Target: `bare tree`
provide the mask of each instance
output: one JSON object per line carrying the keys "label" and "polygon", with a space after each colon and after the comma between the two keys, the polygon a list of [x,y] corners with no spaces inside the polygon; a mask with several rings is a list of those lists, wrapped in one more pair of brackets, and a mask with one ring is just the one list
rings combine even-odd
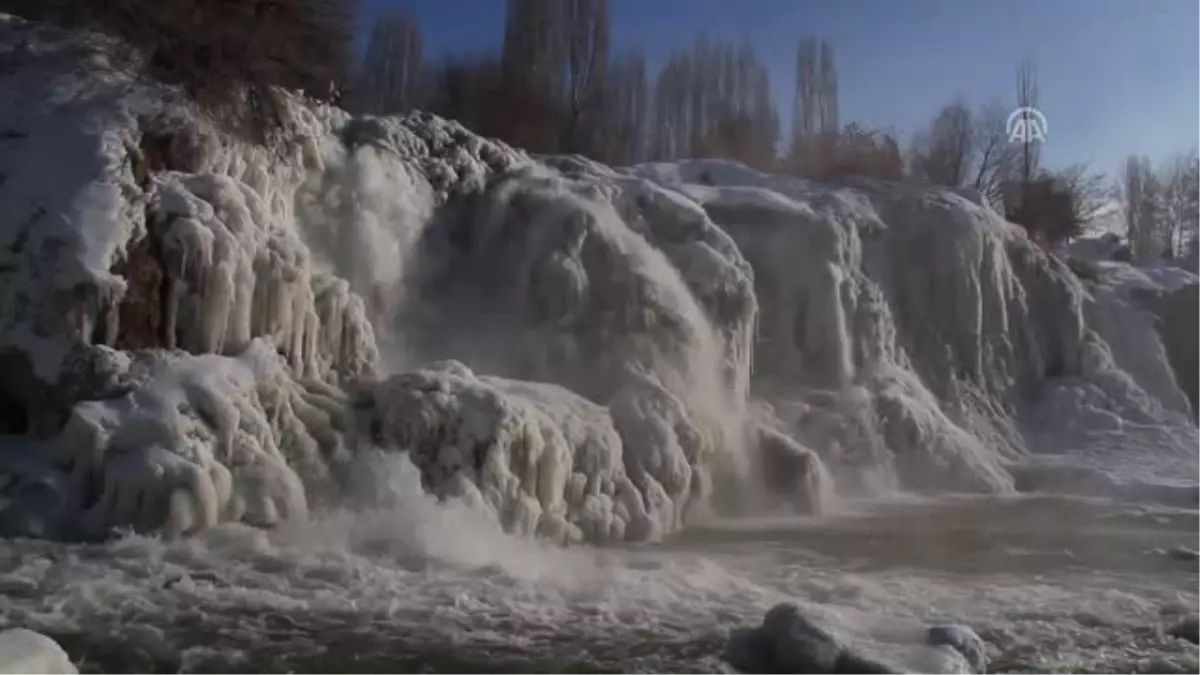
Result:
{"label": "bare tree", "polygon": [[392,10],[381,15],[376,21],[370,35],[364,57],[358,91],[356,96],[357,106],[364,111],[376,114],[387,114],[405,111],[415,105],[420,83],[422,52],[422,37],[418,23],[407,12]]}
{"label": "bare tree", "polygon": [[[608,63],[610,22],[607,0],[564,0],[562,10],[565,14],[568,66],[568,76],[566,88],[566,119],[564,123],[563,150],[570,152],[586,152],[595,146],[596,139],[583,139],[585,126],[596,129],[600,120],[605,72]],[[590,124],[586,124],[589,110],[595,113]]]}
{"label": "bare tree", "polygon": [[1010,177],[1015,161],[1018,156],[1017,147],[1009,141],[1005,127],[1008,111],[1000,101],[993,101],[982,108],[975,116],[975,125],[974,136],[977,149],[977,157],[973,186],[991,205],[998,206],[1002,201],[1004,184]]}
{"label": "bare tree", "polygon": [[650,143],[654,159],[665,160],[678,158],[687,155],[690,135],[688,103],[687,99],[691,66],[691,62],[686,53],[676,53],[669,56],[660,70],[655,82],[653,101],[653,119]]}
{"label": "bare tree", "polygon": [[936,184],[956,187],[964,184],[975,159],[976,145],[976,129],[970,109],[960,100],[946,106],[939,112],[927,131],[915,138],[912,151],[914,173],[924,179]]}
{"label": "bare tree", "polygon": [[564,84],[566,53],[566,5],[558,0],[508,0],[501,63],[507,87],[533,90],[550,98],[560,99]]}
{"label": "bare tree", "polygon": [[821,57],[820,78],[820,130],[823,135],[828,136],[837,135],[839,128],[839,90],[833,49],[831,45],[821,39],[820,48]]}
{"label": "bare tree", "polygon": [[1161,179],[1148,160],[1145,159],[1141,197],[1137,210],[1138,217],[1137,230],[1139,246],[1134,253],[1146,257],[1159,257],[1167,247],[1168,238],[1167,225],[1164,210],[1163,187]]}
{"label": "bare tree", "polygon": [[1081,163],[1069,166],[1054,173],[1057,177],[1075,196],[1075,218],[1081,225],[1092,221],[1096,216],[1109,207],[1118,192],[1104,172],[1094,171],[1086,164]]}
{"label": "bare tree", "polygon": [[779,130],[778,116],[772,101],[769,74],[747,41],[736,47],[701,35],[689,49],[671,55],[665,62],[655,85],[653,139],[654,155],[661,160],[688,156],[729,157],[751,165],[765,168],[774,166]]}
{"label": "bare tree", "polygon": [[1156,257],[1166,252],[1170,245],[1171,234],[1167,208],[1167,198],[1166,171],[1160,176],[1147,157],[1131,156],[1124,163],[1123,188],[1129,241],[1134,254],[1140,257]]}
{"label": "bare tree", "polygon": [[830,155],[835,151],[839,129],[838,86],[833,47],[821,39],[810,36],[801,40],[797,51],[796,78],[792,141],[789,162],[795,171],[802,174],[820,173],[816,165],[823,161],[832,161]]}
{"label": "bare tree", "polygon": [[628,164],[643,160],[647,153],[647,128],[649,108],[645,58],[639,49],[616,56],[609,68],[605,83],[606,95],[604,131],[608,139],[604,146],[604,159],[614,164]]}
{"label": "bare tree", "polygon": [[432,112],[456,121],[482,135],[497,137],[510,142],[523,128],[521,117],[523,107],[511,101],[511,96],[504,90],[502,68],[495,56],[487,53],[474,53],[447,57],[428,70],[426,77],[429,86],[427,104]]}
{"label": "bare tree", "polygon": [[1200,226],[1200,164],[1195,148],[1189,152],[1173,157],[1165,168],[1162,182],[1164,186],[1163,205],[1164,216],[1167,220],[1167,249],[1165,253],[1169,259],[1176,259],[1183,255],[1187,245],[1196,238],[1197,230]]}
{"label": "bare tree", "polygon": [[[1026,59],[1018,66],[1017,83],[1018,105],[1021,109],[1021,119],[1026,130],[1030,129],[1034,121],[1029,111],[1037,107],[1039,98],[1039,89],[1036,65],[1030,60]],[[1022,139],[1020,169],[1019,179],[1023,183],[1029,182],[1035,177],[1040,157],[1038,151],[1037,140],[1031,133],[1025,133]]]}
{"label": "bare tree", "polygon": [[1141,227],[1144,221],[1141,211],[1145,203],[1145,185],[1147,176],[1149,172],[1148,161],[1135,155],[1131,155],[1126,158],[1122,171],[1123,196],[1127,238],[1134,253],[1140,256],[1143,252],[1145,239]]}
{"label": "bare tree", "polygon": [[567,72],[566,6],[558,0],[508,0],[504,40],[500,58],[501,88],[488,102],[493,107],[488,113],[495,115],[500,137],[513,144],[536,152],[557,152],[561,147],[564,94]]}

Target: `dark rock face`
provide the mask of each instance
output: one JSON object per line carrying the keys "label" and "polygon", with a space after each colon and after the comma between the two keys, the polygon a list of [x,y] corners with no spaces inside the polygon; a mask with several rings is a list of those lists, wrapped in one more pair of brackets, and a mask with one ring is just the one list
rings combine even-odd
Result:
{"label": "dark rock face", "polygon": [[1168,630],[1168,635],[1191,642],[1195,644],[1200,644],[1200,616],[1194,614],[1183,619],[1177,623]]}
{"label": "dark rock face", "polygon": [[[151,214],[147,213],[148,232],[130,246],[123,257],[115,263],[111,271],[125,280],[126,290],[117,306],[102,307],[91,340],[95,344],[107,345],[123,350],[158,348],[170,349],[175,347],[174,323],[173,280],[167,272]],[[143,189],[147,189],[154,174],[163,171],[186,169],[196,162],[188,161],[189,152],[195,154],[185,138],[168,130],[168,122],[160,119],[142,121],[143,134],[138,148],[128,152],[135,179]]]}
{"label": "dark rock face", "polygon": [[77,343],[65,355],[58,377],[53,383],[46,382],[38,376],[28,354],[18,349],[0,349],[0,434],[24,434],[44,439],[59,432],[71,407],[79,401],[100,399],[123,394],[122,384],[121,359],[111,349]]}
{"label": "dark rock face", "polygon": [[58,428],[51,419],[65,413],[66,402],[56,389],[39,378],[29,357],[24,351],[13,349],[0,349],[0,399],[0,432],[11,434],[29,434],[43,436],[57,432]]}
{"label": "dark rock face", "polygon": [[[25,434],[29,429],[30,424],[28,414],[24,405],[9,392],[3,390],[8,387],[0,388],[0,435],[16,435]],[[1,362],[4,357],[0,357]]]}
{"label": "dark rock face", "polygon": [[173,348],[174,342],[169,314],[173,305],[169,300],[171,292],[169,278],[165,272],[154,236],[148,234],[135,244],[125,257],[113,267],[113,272],[123,277],[127,285],[126,292],[116,307],[106,308],[97,322],[97,331],[106,331],[93,337],[93,342],[112,346],[123,351],[150,348]]}

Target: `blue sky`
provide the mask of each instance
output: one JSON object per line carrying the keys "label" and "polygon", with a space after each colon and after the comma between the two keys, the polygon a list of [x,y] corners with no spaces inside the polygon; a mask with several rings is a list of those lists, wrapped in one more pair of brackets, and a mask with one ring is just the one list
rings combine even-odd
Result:
{"label": "blue sky", "polygon": [[[1127,153],[1138,152],[1157,160],[1196,146],[1200,138],[1200,8],[1198,0],[689,0],[610,0],[615,47],[640,45],[653,66],[666,55],[689,44],[701,32],[736,41],[748,36],[772,72],[774,92],[786,125],[790,114],[795,53],[798,38],[811,33],[823,37],[834,45],[838,67],[842,120],[895,129],[905,135],[928,122],[939,107],[959,96],[976,105],[998,97],[1008,106],[1015,100],[1015,68],[1023,56],[1034,58],[1039,70],[1042,109],[1050,126],[1042,157],[1051,166],[1089,161],[1094,168],[1112,172]],[[498,48],[503,34],[504,0],[364,0],[363,26],[384,6],[405,7],[421,21],[428,54]]]}

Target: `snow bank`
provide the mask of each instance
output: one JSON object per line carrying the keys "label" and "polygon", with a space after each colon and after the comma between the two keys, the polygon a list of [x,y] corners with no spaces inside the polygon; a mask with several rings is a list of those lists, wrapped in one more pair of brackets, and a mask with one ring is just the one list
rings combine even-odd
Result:
{"label": "snow bank", "polygon": [[430,493],[465,498],[509,530],[564,542],[645,539],[669,533],[709,514],[767,508],[819,510],[836,490],[1013,490],[1011,466],[1031,450],[1091,442],[1090,429],[1154,429],[1173,448],[1195,434],[1168,361],[1176,347],[1140,347],[1119,330],[1141,311],[1122,292],[1091,290],[970,195],[866,183],[838,187],[761,174],[728,162],[696,161],[616,170],[575,157],[534,159],[427,114],[364,119],[280,93],[281,135],[266,145],[253,145],[222,130],[177,91],[141,77],[141,57],[101,37],[57,31],[2,17],[0,55],[16,65],[0,73],[7,124],[0,139],[0,369],[0,467],[3,532],[92,538],[124,526],[183,535],[227,520],[269,526],[340,498],[350,460],[364,449],[409,452]]}

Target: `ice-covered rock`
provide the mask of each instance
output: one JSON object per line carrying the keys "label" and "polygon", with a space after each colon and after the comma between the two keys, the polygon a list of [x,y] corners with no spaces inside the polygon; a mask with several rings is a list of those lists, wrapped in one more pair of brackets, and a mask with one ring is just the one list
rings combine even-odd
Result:
{"label": "ice-covered rock", "polygon": [[45,674],[74,675],[78,671],[65,651],[51,638],[29,630],[19,628],[0,631],[0,673]]}
{"label": "ice-covered rock", "polygon": [[982,641],[968,628],[956,625],[951,632],[942,627],[930,628],[926,644],[870,644],[854,636],[852,631],[840,630],[830,623],[819,620],[794,603],[785,602],[776,605],[767,612],[760,627],[734,629],[724,651],[724,659],[740,672],[755,673],[892,673],[915,672],[940,673],[983,673],[986,665]]}
{"label": "ice-covered rock", "polygon": [[758,461],[755,468],[761,472],[761,483],[772,500],[779,501],[805,513],[819,513],[832,501],[834,489],[832,480],[821,458],[815,451],[788,435],[770,407],[758,401],[748,423],[748,431],[752,435],[750,448],[758,453]]}
{"label": "ice-covered rock", "polygon": [[511,378],[556,383],[607,407],[624,442],[627,474],[647,499],[670,502],[663,526],[673,530],[693,504],[705,503],[716,485],[741,474],[743,436],[741,426],[751,363],[751,346],[757,309],[749,269],[729,238],[695,206],[661,189],[580,163],[565,175],[536,167],[500,176],[486,189],[442,208],[423,239],[412,287],[413,302],[403,320],[411,349],[426,359],[460,358],[477,370]]}
{"label": "ice-covered rock", "polygon": [[931,626],[927,634],[927,643],[933,646],[942,646],[950,648],[965,658],[975,673],[985,673],[987,665],[987,653],[985,643],[971,628],[958,624]]}
{"label": "ice-covered rock", "polygon": [[[1056,452],[1117,444],[1114,426],[1123,432],[1136,425],[1147,436],[1134,441],[1140,453],[1154,453],[1165,442],[1169,454],[1194,453],[1195,425],[1176,416],[1186,405],[1162,340],[1144,337],[1153,324],[1136,304],[1083,283],[1058,257],[1042,252],[1016,227],[987,208],[953,191],[861,182],[841,187],[760,173],[725,161],[695,160],[637,167],[628,172],[667,187],[696,202],[731,235],[752,266],[761,316],[755,355],[755,395],[770,400],[795,437],[819,452],[842,489],[1012,490],[1010,467],[1028,452]],[[1161,289],[1185,272],[1143,272]],[[1194,358],[1196,331],[1193,325],[1177,332],[1190,338],[1187,354]],[[1181,469],[1160,467],[1159,476]]]}
{"label": "ice-covered rock", "polygon": [[[1047,265],[1016,230],[986,209],[952,193],[863,186],[840,188],[693,161],[669,172],[660,166],[637,170],[697,201],[732,236],[755,270],[756,291],[762,308],[755,365],[760,395],[772,400],[800,438],[821,452],[842,485],[882,482],[914,489],[1009,490],[1012,482],[1001,461],[1018,453],[1019,439],[1003,425],[991,422],[1017,399],[1015,386],[1030,386],[1044,376],[1047,362],[1069,361],[1082,329],[1065,289],[1044,299],[1067,301],[1067,311],[1053,314],[1031,305],[1024,284]],[[689,182],[697,172],[708,172],[714,185],[702,186]]]}
{"label": "ice-covered rock", "polygon": [[338,431],[346,429],[344,398],[339,390],[317,380],[296,380],[283,360],[266,340],[256,339],[238,357],[153,351],[139,353],[129,366],[130,389],[123,395],[78,403],[52,446],[58,465],[67,468],[67,513],[77,516],[81,531],[95,534],[117,526],[184,534],[229,520],[266,526],[306,512],[309,500],[335,491],[330,471],[344,449]]}
{"label": "ice-covered rock", "polygon": [[608,410],[557,386],[476,375],[459,362],[447,362],[389,378],[370,392],[371,400],[359,403],[375,445],[405,449],[422,474],[422,482],[438,496],[460,498],[484,508],[511,532],[540,536],[562,543],[646,538],[674,526],[676,514],[667,494],[653,492],[647,500],[626,474],[624,445]]}

